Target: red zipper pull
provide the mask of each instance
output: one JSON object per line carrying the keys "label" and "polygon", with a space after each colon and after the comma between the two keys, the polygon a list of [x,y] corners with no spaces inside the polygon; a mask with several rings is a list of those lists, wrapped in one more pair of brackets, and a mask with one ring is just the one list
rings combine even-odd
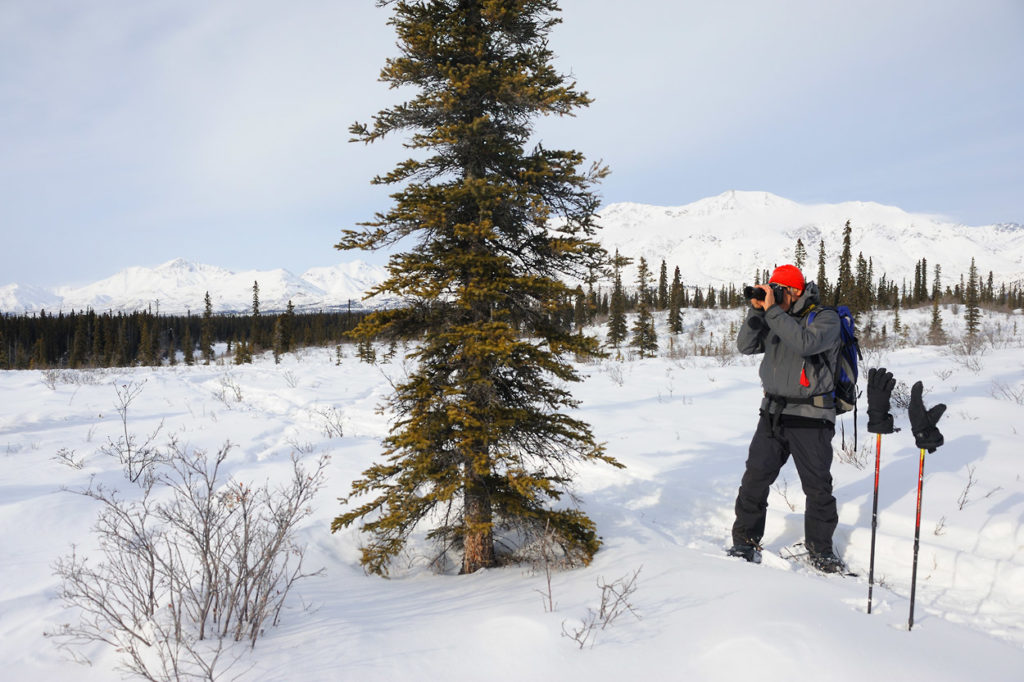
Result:
{"label": "red zipper pull", "polygon": [[802,367],[801,372],[800,380],[799,381],[801,385],[805,387],[809,387],[810,383],[805,371],[805,367]]}

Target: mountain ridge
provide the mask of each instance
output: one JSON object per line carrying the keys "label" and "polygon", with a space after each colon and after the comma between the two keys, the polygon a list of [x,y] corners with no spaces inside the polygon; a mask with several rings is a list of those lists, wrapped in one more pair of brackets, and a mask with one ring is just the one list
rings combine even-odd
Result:
{"label": "mountain ridge", "polygon": [[[910,213],[897,207],[862,200],[830,204],[803,204],[763,191],[732,190],[680,206],[657,206],[627,202],[609,204],[600,210],[598,239],[607,250],[635,259],[623,272],[624,283],[632,285],[639,256],[646,258],[653,273],[664,258],[669,269],[679,266],[685,284],[698,286],[751,283],[757,273],[794,260],[795,241],[802,240],[808,257],[803,270],[810,280],[816,275],[820,241],[826,242],[826,270],[832,278],[838,270],[843,228],[848,219],[852,224],[852,254],[871,259],[875,278],[885,274],[890,282],[913,281],[915,267],[922,257],[928,261],[928,282],[933,281],[935,264],[940,265],[945,284],[967,272],[973,256],[980,273],[992,272],[996,282],[1017,283],[1024,281],[1024,225],[1009,223],[972,227],[951,222],[938,215]],[[145,309],[171,314],[201,311],[207,290],[217,313],[242,313],[251,309],[253,282],[259,283],[261,310],[268,312],[284,310],[290,300],[298,311],[357,309],[389,304],[382,297],[363,301],[364,292],[386,279],[386,268],[357,260],[309,269],[300,276],[283,269],[235,271],[176,258],[153,268],[133,266],[86,286],[48,289],[14,284],[0,287],[0,312],[23,313],[93,309],[99,311],[131,311]]]}

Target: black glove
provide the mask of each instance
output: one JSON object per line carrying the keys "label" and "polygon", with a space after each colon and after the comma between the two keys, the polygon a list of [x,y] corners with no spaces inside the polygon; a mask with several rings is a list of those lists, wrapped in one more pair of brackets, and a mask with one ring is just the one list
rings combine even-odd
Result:
{"label": "black glove", "polygon": [[916,443],[919,448],[927,449],[930,454],[944,443],[943,435],[936,427],[937,423],[946,409],[946,405],[940,403],[926,410],[922,400],[923,384],[919,380],[912,387],[908,413]]}
{"label": "black glove", "polygon": [[868,413],[868,422],[867,429],[870,433],[881,434],[890,434],[895,431],[893,417],[890,412],[891,407],[890,400],[892,391],[896,383],[892,373],[888,371],[884,368],[873,368],[869,370],[867,383]]}

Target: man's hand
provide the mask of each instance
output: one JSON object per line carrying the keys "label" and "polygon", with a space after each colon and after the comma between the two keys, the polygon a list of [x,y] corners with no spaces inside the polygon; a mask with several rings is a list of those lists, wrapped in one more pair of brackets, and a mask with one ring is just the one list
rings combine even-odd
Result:
{"label": "man's hand", "polygon": [[765,300],[756,302],[761,305],[754,305],[758,307],[763,310],[766,310],[777,303],[776,302],[773,289],[767,285],[757,285],[757,287],[765,292]]}

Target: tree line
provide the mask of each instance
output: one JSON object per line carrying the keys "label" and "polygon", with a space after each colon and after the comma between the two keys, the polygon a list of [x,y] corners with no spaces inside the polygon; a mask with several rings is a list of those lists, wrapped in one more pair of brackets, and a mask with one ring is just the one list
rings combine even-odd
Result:
{"label": "tree line", "polygon": [[94,310],[14,315],[0,315],[0,369],[94,368],[186,364],[208,364],[214,360],[214,345],[225,344],[237,362],[251,361],[252,353],[271,350],[277,357],[298,347],[335,345],[347,341],[347,335],[367,314],[361,311],[315,312],[296,313],[290,303],[286,312],[268,314],[260,312],[257,292],[252,310],[247,314],[213,314],[207,293],[204,312],[199,315],[156,315],[149,311],[98,313]]}
{"label": "tree line", "polygon": [[[298,347],[320,347],[357,342],[349,334],[369,314],[364,311],[310,312],[296,313],[290,301],[284,313],[261,313],[258,281],[253,284],[253,306],[247,314],[213,314],[208,292],[201,315],[160,315],[147,311],[98,313],[93,310],[0,316],[0,369],[90,368],[208,363],[214,359],[213,345],[224,343],[236,363],[251,362],[254,353],[269,350],[277,357]],[[578,331],[593,324],[608,324],[607,342],[611,346],[631,345],[643,356],[658,351],[653,313],[667,311],[669,333],[682,333],[684,309],[734,308],[746,304],[739,285],[685,285],[678,265],[670,278],[668,262],[661,260],[657,281],[644,257],[638,259],[636,280],[628,286],[622,280],[622,269],[634,261],[616,252],[611,258],[611,287],[594,287],[600,278],[593,277],[564,296],[549,317],[561,329]],[[933,337],[942,338],[938,305],[956,303],[964,306],[968,331],[977,330],[981,307],[1016,309],[1024,307],[1024,287],[1019,283],[995,283],[992,270],[983,277],[972,258],[970,271],[954,280],[945,279],[941,265],[922,258],[916,262],[913,280],[896,282],[883,274],[875,278],[873,259],[859,253],[854,261],[850,247],[852,228],[847,222],[837,277],[827,277],[825,241],[819,241],[816,277],[806,270],[807,250],[801,239],[796,240],[793,263],[818,284],[823,303],[843,302],[856,312],[872,310],[933,306]],[[364,338],[359,341],[357,357],[369,361],[376,357],[370,343]],[[753,272],[753,284],[767,283],[770,269]],[[626,316],[636,314],[631,327]]]}

